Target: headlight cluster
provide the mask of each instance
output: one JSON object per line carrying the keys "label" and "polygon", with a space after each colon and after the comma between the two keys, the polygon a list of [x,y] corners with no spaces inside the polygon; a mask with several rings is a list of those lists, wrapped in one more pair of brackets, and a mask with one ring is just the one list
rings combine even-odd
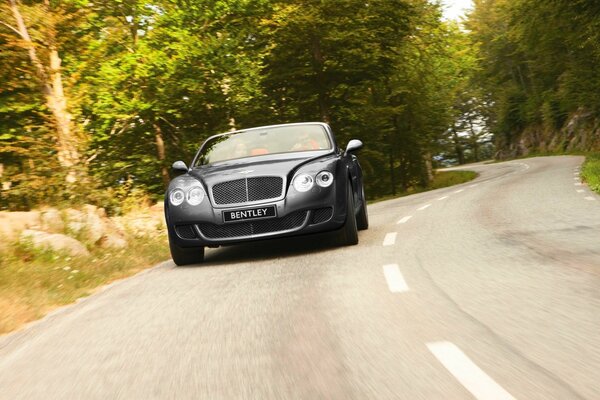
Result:
{"label": "headlight cluster", "polygon": [[199,186],[195,186],[188,188],[186,193],[183,189],[177,188],[171,191],[169,195],[169,199],[170,203],[174,206],[178,206],[182,204],[185,200],[189,204],[193,206],[199,205],[203,200],[205,196],[205,193],[203,188]]}
{"label": "headlight cluster", "polygon": [[315,182],[318,186],[323,187],[329,187],[333,182],[334,178],[332,173],[328,171],[320,171],[314,178],[310,175],[305,173],[300,174],[295,177],[293,181],[293,187],[299,192],[305,192],[309,190],[314,186]]}

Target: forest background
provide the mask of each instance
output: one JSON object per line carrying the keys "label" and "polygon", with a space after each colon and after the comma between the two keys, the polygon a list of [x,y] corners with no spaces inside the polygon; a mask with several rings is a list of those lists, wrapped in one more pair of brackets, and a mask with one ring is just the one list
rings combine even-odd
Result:
{"label": "forest background", "polygon": [[349,0],[93,0],[1,0],[0,11],[0,210],[26,210],[43,205],[93,203],[117,215],[127,199],[144,197],[159,200],[170,177],[170,164],[177,159],[189,160],[201,142],[211,134],[259,125],[303,121],[323,121],[331,124],[342,146],[351,138],[359,138],[367,144],[359,157],[365,171],[368,198],[376,198],[431,184],[433,166],[539,153],[585,152],[600,149],[600,3],[592,0],[475,0],[473,9],[462,23],[443,20],[441,4],[424,0],[379,0],[364,2]]}

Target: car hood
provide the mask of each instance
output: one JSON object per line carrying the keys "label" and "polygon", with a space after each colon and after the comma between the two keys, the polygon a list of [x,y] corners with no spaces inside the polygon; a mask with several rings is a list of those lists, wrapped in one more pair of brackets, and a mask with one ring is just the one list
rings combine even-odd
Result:
{"label": "car hood", "polygon": [[246,159],[234,160],[217,164],[198,167],[190,171],[190,174],[201,181],[209,187],[221,182],[258,176],[280,176],[289,179],[292,174],[301,166],[311,161],[325,157],[331,156],[331,154],[324,154],[316,155],[312,154],[309,156],[303,155],[295,157],[291,157],[287,154],[285,158],[279,158],[275,159],[271,156],[267,161],[262,156],[252,160]]}

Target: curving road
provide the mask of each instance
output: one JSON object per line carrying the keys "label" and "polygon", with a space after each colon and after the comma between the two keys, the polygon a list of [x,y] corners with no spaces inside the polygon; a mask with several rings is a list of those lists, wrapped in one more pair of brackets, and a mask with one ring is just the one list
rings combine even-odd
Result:
{"label": "curving road", "polygon": [[360,233],[360,245],[336,249],[327,236],[268,242],[208,250],[206,265],[200,268],[177,268],[170,262],[112,286],[23,330],[0,339],[0,399],[410,399],[600,399],[600,198],[579,183],[578,170],[582,157],[551,157],[468,167],[481,173],[480,178],[466,184],[370,205],[371,229]]}

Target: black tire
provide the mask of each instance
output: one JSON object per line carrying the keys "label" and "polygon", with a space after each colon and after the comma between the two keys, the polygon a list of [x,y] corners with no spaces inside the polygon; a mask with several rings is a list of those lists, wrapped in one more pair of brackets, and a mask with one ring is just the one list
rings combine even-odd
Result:
{"label": "black tire", "polygon": [[176,265],[181,266],[193,264],[201,264],[204,260],[204,254],[205,250],[204,246],[185,248],[180,247],[175,244],[169,235],[169,244],[171,255],[173,260]]}
{"label": "black tire", "polygon": [[368,229],[369,225],[368,215],[365,196],[364,193],[364,187],[361,191],[361,197],[362,205],[356,218],[357,222],[357,229],[360,230],[364,230]]}
{"label": "black tire", "polygon": [[354,213],[354,200],[353,196],[350,182],[348,182],[347,199],[347,211],[346,220],[344,225],[341,229],[338,234],[338,240],[339,244],[345,246],[354,245],[358,244],[358,232],[357,228],[356,217]]}

